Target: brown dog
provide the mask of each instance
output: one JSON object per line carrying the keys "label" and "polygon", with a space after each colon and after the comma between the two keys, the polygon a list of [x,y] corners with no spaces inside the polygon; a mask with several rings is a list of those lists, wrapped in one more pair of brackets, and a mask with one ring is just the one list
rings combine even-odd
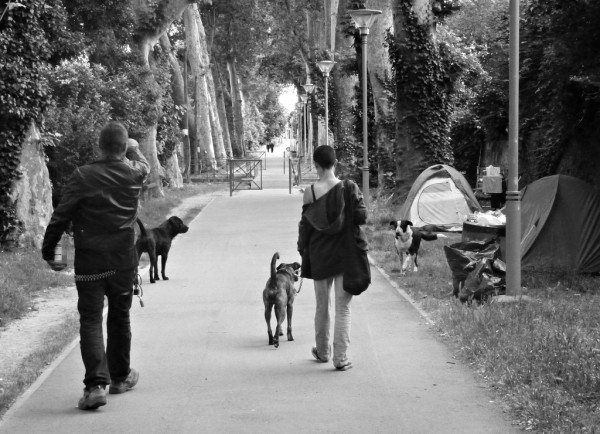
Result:
{"label": "brown dog", "polygon": [[163,280],[169,280],[165,273],[166,264],[173,239],[180,233],[186,233],[189,229],[178,216],[171,216],[170,218],[155,228],[147,230],[139,219],[136,220],[140,228],[140,236],[136,243],[136,248],[139,260],[143,252],[147,252],[150,260],[150,282],[155,284],[155,280],[159,280],[157,262],[158,256],[161,256],[161,263],[162,267],[161,274]]}
{"label": "brown dog", "polygon": [[[269,345],[274,345],[277,349],[279,345],[279,336],[283,335],[282,330],[282,325],[286,317],[287,311],[287,337],[288,341],[293,341],[292,326],[293,304],[296,292],[294,286],[294,282],[298,280],[297,271],[300,267],[300,264],[296,262],[289,264],[281,263],[276,269],[275,265],[279,257],[279,253],[277,252],[272,256],[271,267],[271,276],[267,282],[263,294],[263,300],[265,308],[264,314],[268,329]],[[270,321],[273,307],[274,307],[277,324],[274,335],[272,331]]]}

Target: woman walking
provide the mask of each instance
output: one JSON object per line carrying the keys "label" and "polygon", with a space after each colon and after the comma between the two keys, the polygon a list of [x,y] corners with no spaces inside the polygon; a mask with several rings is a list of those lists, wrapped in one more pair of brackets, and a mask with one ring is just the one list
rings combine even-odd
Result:
{"label": "woman walking", "polygon": [[[353,296],[343,289],[343,276],[347,247],[347,224],[361,225],[366,223],[366,209],[360,189],[353,181],[342,181],[335,176],[336,157],[334,149],[329,146],[318,146],[312,154],[319,180],[304,192],[302,217],[299,226],[298,250],[302,258],[301,276],[314,280],[316,303],[315,326],[315,336],[316,346],[312,348],[312,355],[318,362],[328,362],[333,355],[333,365],[339,370],[351,369],[352,365],[347,356],[347,351],[350,341],[351,312],[350,305]],[[330,308],[332,287],[335,295],[335,312],[333,352],[330,343]],[[356,241],[367,247],[362,231],[358,230],[355,234],[362,239]],[[351,207],[353,222],[346,218],[346,207]]]}

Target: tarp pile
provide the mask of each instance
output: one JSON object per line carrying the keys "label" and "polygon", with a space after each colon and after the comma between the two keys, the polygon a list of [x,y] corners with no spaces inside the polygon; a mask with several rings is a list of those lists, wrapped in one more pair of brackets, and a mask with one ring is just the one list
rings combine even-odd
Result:
{"label": "tarp pile", "polygon": [[505,275],[506,269],[505,264],[500,258],[500,245],[497,239],[493,239],[486,241],[468,241],[456,243],[448,246],[444,246],[444,251],[453,276],[453,294],[463,302],[470,303],[475,300],[481,303],[487,301],[491,296],[505,294],[506,290]]}

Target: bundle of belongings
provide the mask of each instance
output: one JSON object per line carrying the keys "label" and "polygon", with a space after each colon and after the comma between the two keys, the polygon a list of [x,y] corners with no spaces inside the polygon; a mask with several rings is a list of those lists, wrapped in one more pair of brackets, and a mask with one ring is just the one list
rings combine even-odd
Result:
{"label": "bundle of belongings", "polygon": [[501,253],[499,239],[493,238],[488,240],[478,241],[464,241],[444,247],[444,251],[453,276],[453,295],[462,301],[471,304],[474,299],[480,303],[488,301],[491,296],[505,294],[506,290],[505,276],[506,270],[505,264],[500,258]]}

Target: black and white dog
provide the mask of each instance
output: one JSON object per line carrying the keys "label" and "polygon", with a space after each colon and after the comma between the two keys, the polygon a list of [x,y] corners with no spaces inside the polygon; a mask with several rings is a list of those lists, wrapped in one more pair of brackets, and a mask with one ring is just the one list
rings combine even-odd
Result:
{"label": "black and white dog", "polygon": [[435,225],[428,225],[422,228],[414,227],[412,222],[407,220],[390,221],[390,229],[395,230],[395,247],[401,263],[401,275],[404,276],[408,268],[411,257],[414,263],[413,271],[418,272],[418,254],[421,240],[431,241],[446,237],[445,235],[432,232],[438,229]]}

